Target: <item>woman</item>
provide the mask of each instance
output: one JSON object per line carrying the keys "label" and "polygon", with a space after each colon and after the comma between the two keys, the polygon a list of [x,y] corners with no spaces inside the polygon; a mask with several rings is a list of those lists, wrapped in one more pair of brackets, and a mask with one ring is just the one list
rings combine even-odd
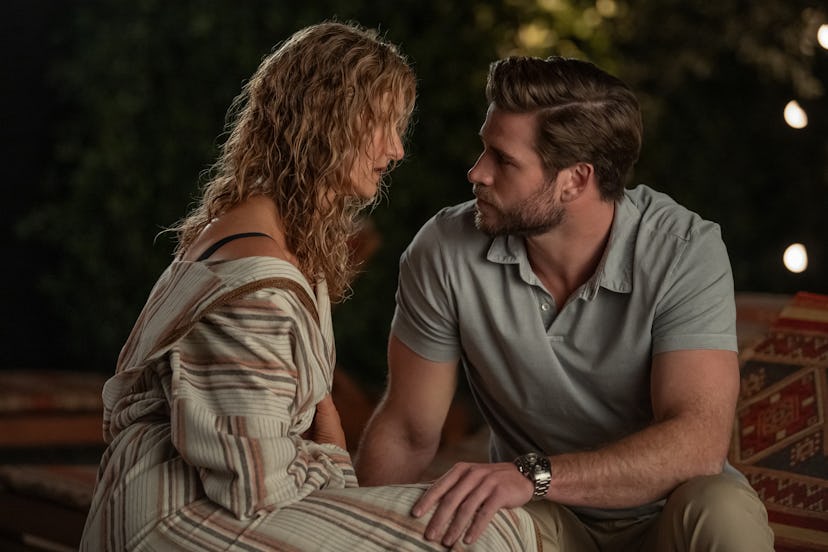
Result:
{"label": "woman", "polygon": [[[104,433],[108,443],[81,545],[82,550],[372,550],[443,549],[421,538],[428,519],[415,519],[408,513],[422,491],[418,486],[358,488],[337,412],[330,398],[334,355],[329,296],[339,300],[347,293],[350,270],[347,243],[359,211],[377,199],[383,174],[403,157],[402,137],[415,101],[414,75],[395,47],[379,40],[376,34],[350,25],[326,23],[300,30],[264,60],[233,105],[231,132],[198,207],[177,226],[179,241],[175,260],[159,279],[119,357],[116,375],[104,385]],[[483,550],[534,549],[534,527],[524,511],[502,512],[476,545]]]}

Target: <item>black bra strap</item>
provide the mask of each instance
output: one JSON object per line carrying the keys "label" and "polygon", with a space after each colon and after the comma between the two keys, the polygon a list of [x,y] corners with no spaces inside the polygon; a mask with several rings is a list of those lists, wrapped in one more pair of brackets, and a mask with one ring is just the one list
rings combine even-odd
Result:
{"label": "black bra strap", "polygon": [[273,239],[268,234],[257,232],[246,232],[244,233],[238,233],[227,236],[219,240],[206,249],[197,259],[197,261],[204,261],[214,254],[219,248],[231,241],[238,239],[250,237],[267,237]]}

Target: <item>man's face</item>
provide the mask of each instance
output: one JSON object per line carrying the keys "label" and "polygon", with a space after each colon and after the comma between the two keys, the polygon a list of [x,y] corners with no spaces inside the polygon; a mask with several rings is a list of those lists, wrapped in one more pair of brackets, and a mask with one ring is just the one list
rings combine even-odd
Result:
{"label": "man's face", "polygon": [[510,113],[501,110],[491,104],[480,133],[484,149],[475,164],[468,172],[468,179],[474,186],[474,193],[477,198],[475,222],[478,228],[490,235],[512,234],[530,236],[541,234],[559,225],[564,218],[565,210],[557,198],[558,188],[556,179],[548,177],[534,148],[536,129],[535,113]]}

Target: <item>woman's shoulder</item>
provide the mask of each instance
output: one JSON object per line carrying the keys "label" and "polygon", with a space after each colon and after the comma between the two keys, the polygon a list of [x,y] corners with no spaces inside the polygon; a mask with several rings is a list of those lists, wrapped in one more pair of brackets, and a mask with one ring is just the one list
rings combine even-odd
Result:
{"label": "woman's shoulder", "polygon": [[211,261],[200,263],[222,281],[222,286],[229,297],[240,298],[255,294],[259,297],[269,297],[271,302],[279,303],[283,297],[294,298],[309,310],[318,310],[320,301],[326,300],[324,282],[312,285],[295,265],[283,259],[266,256],[252,256],[235,259]]}
{"label": "woman's shoulder", "polygon": [[279,224],[278,210],[271,199],[259,195],[248,199],[212,220],[188,246],[180,256],[181,260],[194,262],[211,260],[216,261],[234,260],[249,257],[273,257],[297,265],[297,260],[287,247],[284,233]]}

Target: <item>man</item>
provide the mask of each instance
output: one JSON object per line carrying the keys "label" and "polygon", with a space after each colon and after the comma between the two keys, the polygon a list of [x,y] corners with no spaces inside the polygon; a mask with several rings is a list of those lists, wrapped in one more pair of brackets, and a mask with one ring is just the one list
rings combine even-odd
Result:
{"label": "man", "polygon": [[401,259],[397,306],[389,343],[389,380],[386,394],[366,430],[356,467],[362,485],[417,481],[433,458],[456,385],[458,365],[463,366],[472,393],[491,431],[489,464],[457,464],[429,488],[411,512],[416,516],[437,507],[425,537],[442,543],[473,542],[498,508],[526,506],[537,522],[547,550],[746,550],[773,550],[773,537],[763,505],[744,478],[725,462],[739,387],[732,274],[719,228],[647,186],[625,191],[624,183],[640,151],[642,130],[639,103],[626,85],[587,62],[555,58],[507,58],[491,65],[486,91],[489,109],[480,133],[484,150],[468,174],[477,200],[443,210],[424,226]]}

